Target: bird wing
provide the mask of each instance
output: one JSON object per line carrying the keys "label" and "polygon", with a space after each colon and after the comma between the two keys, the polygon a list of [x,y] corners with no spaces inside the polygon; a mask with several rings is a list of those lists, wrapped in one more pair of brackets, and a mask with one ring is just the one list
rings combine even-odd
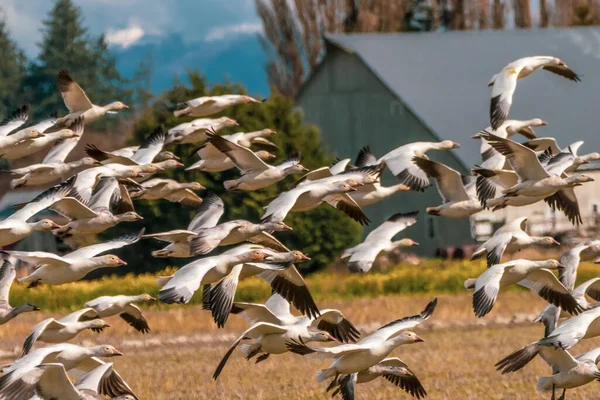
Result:
{"label": "bird wing", "polygon": [[497,264],[501,264],[501,259],[508,245],[513,239],[513,233],[506,233],[496,234],[495,232],[494,236],[480,246],[487,249],[487,266],[490,267]]}
{"label": "bird wing", "polygon": [[286,328],[272,324],[263,322],[260,322],[251,326],[236,339],[225,354],[215,370],[213,377],[215,381],[221,373],[232,353],[242,340],[250,338],[254,338],[257,339],[265,335],[282,334],[287,332]]}
{"label": "bird wing", "polygon": [[216,248],[226,238],[235,230],[241,226],[240,221],[233,220],[210,228],[202,229],[198,231],[196,236],[190,241],[190,252],[195,255],[202,254],[207,254]]}
{"label": "bird wing", "polygon": [[559,262],[565,267],[559,271],[559,278],[565,287],[572,290],[575,286],[577,274],[578,267],[581,259],[581,252],[589,247],[585,244],[581,244],[566,252],[561,255]]}
{"label": "bird wing", "polygon": [[18,211],[12,214],[9,218],[25,221],[32,217],[39,212],[49,207],[58,200],[63,198],[69,196],[72,190],[73,178],[68,181],[55,186],[44,191],[37,196]]}
{"label": "bird wing", "polygon": [[71,313],[64,317],[58,320],[58,322],[65,324],[73,323],[77,322],[86,321],[98,318],[98,314],[96,310],[92,308],[87,307],[76,311]]}
{"label": "bird wing", "polygon": [[80,137],[74,137],[68,138],[57,140],[54,145],[47,154],[41,163],[50,164],[63,162],[79,141]]}
{"label": "bird wing", "polygon": [[549,65],[541,67],[545,70],[561,76],[573,81],[577,82],[581,81],[580,76],[570,69],[568,66],[564,65],[558,66],[560,65]]}
{"label": "bird wing", "polygon": [[[131,388],[121,376],[112,367],[101,379],[99,385],[98,393],[113,398],[125,395],[131,395],[137,400],[138,398]],[[79,363],[76,367],[69,370],[68,372],[79,380],[84,379],[85,376],[100,366],[106,364],[105,362],[96,357],[91,357]]]}
{"label": "bird wing", "polygon": [[106,209],[110,210],[112,205],[114,205],[118,203],[120,199],[120,191],[118,182],[115,177],[102,177],[93,189],[91,197],[89,201],[89,206],[92,210],[101,209]]}
{"label": "bird wing", "polygon": [[582,361],[589,360],[595,363],[596,365],[600,359],[600,347],[593,349],[584,353],[580,354],[575,357],[578,361]]}
{"label": "bird wing", "polygon": [[341,193],[337,194],[329,195],[322,199],[327,203],[345,214],[362,225],[367,225],[370,221],[360,206],[346,193]]}
{"label": "bird wing", "polygon": [[495,235],[506,233],[515,233],[519,231],[525,231],[527,224],[527,217],[519,217],[505,224],[494,232],[494,236]]}
{"label": "bird wing", "polygon": [[120,248],[135,243],[141,239],[146,228],[142,228],[136,235],[127,235],[105,242],[80,248],[64,256],[70,260],[90,258],[107,251]]}
{"label": "bird wing", "polygon": [[98,214],[83,204],[77,199],[73,197],[67,197],[57,201],[48,208],[72,220],[83,219],[88,219],[96,217]]}
{"label": "bird wing", "polygon": [[7,136],[11,132],[15,130],[24,124],[28,120],[29,112],[29,105],[24,105],[14,110],[10,115],[0,122],[0,136]]}
{"label": "bird wing", "polygon": [[7,251],[10,255],[18,259],[34,265],[68,266],[72,264],[66,259],[52,253],[38,251],[34,252],[18,251]]}
{"label": "bird wing", "polygon": [[59,363],[50,363],[37,365],[36,369],[43,371],[35,387],[35,391],[38,396],[44,399],[79,400],[81,399],[79,392],[73,385],[68,376],[63,365]]}
{"label": "bird wing", "polygon": [[216,147],[220,151],[229,157],[242,174],[255,173],[267,170],[271,167],[265,163],[251,150],[245,147],[241,146],[213,133],[207,132],[208,141]]}
{"label": "bird wing", "polygon": [[141,165],[151,163],[158,154],[162,151],[166,137],[166,133],[163,126],[161,125],[152,131],[150,135],[142,141],[138,149],[130,159]]}
{"label": "bird wing", "polygon": [[381,327],[376,331],[360,340],[358,344],[366,344],[375,341],[384,341],[404,330],[417,326],[427,320],[433,313],[437,304],[437,298],[428,303],[425,309],[421,313],[411,316],[402,318],[391,322]]}
{"label": "bird wing", "polygon": [[573,187],[568,187],[558,191],[551,196],[545,198],[544,201],[554,210],[561,210],[572,224],[579,225],[583,223],[577,198]]}
{"label": "bird wing", "polygon": [[246,240],[254,244],[260,245],[278,252],[289,252],[290,250],[271,234],[267,232],[262,232]]}
{"label": "bird wing", "polygon": [[0,266],[0,303],[5,302],[7,305],[9,302],[9,294],[12,283],[16,276],[16,269],[14,265],[9,258],[2,261],[2,266]]}
{"label": "bird wing", "polygon": [[315,169],[307,173],[301,177],[292,184],[291,188],[293,188],[304,182],[310,181],[314,181],[325,178],[333,176],[329,167],[325,166],[320,168]]}
{"label": "bird wing", "polygon": [[340,342],[356,342],[360,337],[360,332],[339,310],[331,309],[320,310],[321,315],[318,317],[311,321],[311,326],[320,330],[324,330],[330,334]]}
{"label": "bird wing", "polygon": [[389,156],[387,155],[383,157],[383,161],[385,161],[386,165],[389,169],[399,181],[414,190],[422,191],[429,186],[429,179],[427,175],[423,170],[413,163],[412,159],[414,155],[414,151],[403,151],[399,155]]}
{"label": "bird wing", "polygon": [[511,63],[495,76],[491,93],[490,114],[490,120],[493,130],[498,129],[507,117],[512,103],[512,98],[517,85],[517,81],[521,68],[515,66]]}
{"label": "bird wing", "polygon": [[551,154],[558,154],[561,150],[557,143],[555,138],[551,137],[542,137],[540,138],[536,138],[523,143],[524,146],[533,150],[537,152],[540,151],[545,151],[550,148]]}
{"label": "bird wing", "polygon": [[576,367],[579,363],[568,351],[561,348],[549,347],[541,347],[539,353],[542,359],[553,369],[554,373],[561,372],[566,372]]}
{"label": "bird wing", "polygon": [[[579,296],[577,295],[584,297],[586,294],[593,299],[600,302],[600,278],[598,277],[589,280],[581,284],[574,289],[572,293],[574,297]],[[1,279],[2,274],[0,269],[0,277]],[[1,280],[0,280],[0,287],[2,282]],[[2,299],[0,296],[0,300]]]}
{"label": "bird wing", "polygon": [[112,153],[102,150],[95,145],[91,144],[87,144],[85,148],[87,155],[104,164],[108,164],[113,163],[131,166],[136,165],[140,164],[130,158],[124,156],[112,154]]}
{"label": "bird wing", "polygon": [[96,393],[100,393],[100,388],[101,382],[113,372],[113,363],[104,363],[95,368],[87,373],[77,380],[76,387],[79,390],[88,390]]}
{"label": "bird wing", "polygon": [[265,305],[252,303],[234,302],[231,311],[232,314],[240,314],[248,324],[253,324],[263,322],[269,323],[277,325],[282,325],[283,323],[281,319]]}
{"label": "bird wing", "polygon": [[282,192],[272,201],[268,205],[262,218],[262,222],[271,221],[283,221],[293,207],[300,196],[306,192],[310,191],[313,187],[312,185],[302,185],[288,191]]}
{"label": "bird wing", "polygon": [[521,281],[520,280],[519,285],[526,287],[533,291],[550,303],[562,309],[571,314],[577,314],[582,311],[581,307],[574,298],[569,291],[549,269],[539,269],[531,272]]}
{"label": "bird wing", "polygon": [[67,70],[64,69],[59,71],[58,76],[58,86],[65,105],[71,113],[82,111],[85,111],[93,107],[93,105],[81,87],[72,79]]}
{"label": "bird wing", "polygon": [[303,314],[311,317],[315,317],[319,315],[319,310],[306,285],[306,283],[294,265],[282,270],[269,270],[261,272],[257,276],[262,279],[270,285],[272,289],[290,303]]}
{"label": "bird wing", "polygon": [[52,318],[47,318],[49,319],[44,320],[37,324],[32,328],[31,333],[27,337],[24,342],[22,352],[22,356],[29,354],[35,343],[42,334],[46,329],[59,330],[67,327],[62,323]]}
{"label": "bird wing", "polygon": [[204,277],[209,271],[215,267],[217,262],[215,257],[209,257],[200,259],[186,265],[177,271],[166,283],[159,292],[159,297],[160,301],[170,304],[175,303],[188,303],[199,288]]}
{"label": "bird wing", "polygon": [[386,221],[369,233],[363,242],[372,242],[376,243],[382,241],[386,242],[391,241],[394,236],[408,227],[414,225],[417,221],[418,211],[415,211],[407,213],[398,213],[392,216]]}
{"label": "bird wing", "polygon": [[521,181],[533,180],[537,180],[545,178],[549,176],[548,172],[541,165],[535,152],[519,143],[505,138],[500,137],[486,131],[483,136],[490,144],[496,150],[506,157],[511,167],[517,174]]}
{"label": "bird wing", "polygon": [[457,171],[443,164],[421,157],[414,157],[413,161],[427,176],[435,179],[436,185],[444,203],[455,201],[461,201],[470,200],[461,178],[461,174]]}
{"label": "bird wing", "polygon": [[206,195],[201,204],[196,215],[189,224],[187,228],[188,230],[196,232],[200,229],[213,227],[216,226],[219,220],[224,213],[224,204],[220,197],[212,193]]}
{"label": "bird wing", "polygon": [[150,329],[147,322],[140,309],[137,305],[129,303],[125,308],[123,312],[119,316],[131,326],[139,332],[144,333],[149,333]]}
{"label": "bird wing", "polygon": [[143,238],[152,238],[161,241],[173,243],[176,242],[185,242],[191,237],[195,236],[196,234],[195,232],[186,230],[175,230],[171,231],[144,235]]}
{"label": "bird wing", "polygon": [[506,263],[494,265],[483,272],[476,280],[475,285],[475,289],[473,297],[473,308],[477,317],[482,317],[490,312],[497,298],[500,287],[500,282],[505,272],[505,268],[510,268],[514,266],[514,262],[508,262]]}
{"label": "bird wing", "polygon": [[199,207],[203,200],[195,193],[189,189],[183,189],[174,192],[165,198],[172,202],[173,202],[192,207]]}

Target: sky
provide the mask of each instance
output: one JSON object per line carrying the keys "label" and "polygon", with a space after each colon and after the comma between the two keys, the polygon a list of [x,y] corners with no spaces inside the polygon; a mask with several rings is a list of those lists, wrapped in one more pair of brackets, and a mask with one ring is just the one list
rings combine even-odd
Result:
{"label": "sky", "polygon": [[[92,35],[105,33],[109,42],[117,46],[128,47],[148,36],[163,36],[179,32],[186,42],[214,42],[246,35],[253,35],[261,31],[261,23],[255,9],[254,0],[73,0],[82,10],[85,23]],[[12,35],[28,56],[35,56],[38,50],[36,44],[40,38],[39,31],[42,25],[42,21],[55,2],[47,0],[2,0],[1,5],[5,14],[5,19]]]}
{"label": "sky", "polygon": [[[122,66],[125,74],[130,73],[140,54],[139,49],[148,47],[148,43],[155,44],[154,52],[164,55],[175,39],[177,50],[182,54],[169,54],[168,60],[154,56],[153,61],[156,74],[153,78],[155,91],[163,90],[171,83],[174,73],[183,74],[187,68],[200,68],[214,82],[230,78],[246,85],[250,90],[264,92],[268,90],[264,73],[264,58],[256,35],[263,31],[261,21],[256,12],[254,0],[72,0],[81,9],[84,23],[91,35],[96,36],[103,34],[117,56],[118,66]],[[50,0],[1,0],[0,4],[11,36],[26,53],[29,58],[35,58],[39,50],[37,45],[40,41],[42,22],[55,3]],[[261,64],[250,69],[242,70],[243,66],[255,60]],[[231,63],[237,53],[241,53],[239,63]]]}

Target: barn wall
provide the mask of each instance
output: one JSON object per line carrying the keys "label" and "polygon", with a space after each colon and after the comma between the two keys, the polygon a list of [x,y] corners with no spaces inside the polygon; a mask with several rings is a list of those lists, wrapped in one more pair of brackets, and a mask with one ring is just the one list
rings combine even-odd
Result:
{"label": "barn wall", "polygon": [[[327,57],[306,84],[297,98],[297,105],[303,111],[306,121],[317,125],[331,153],[341,158],[349,157],[353,160],[361,147],[368,145],[378,157],[401,145],[417,141],[439,141],[377,78],[359,58],[329,44]],[[422,245],[414,250],[423,255],[433,256],[438,247],[462,245],[472,243],[469,219],[452,220],[441,217],[426,216],[425,207],[440,205],[441,199],[433,186],[422,193],[399,193],[383,202],[368,207],[364,210],[372,222],[365,232],[378,225],[390,216],[398,212],[420,211],[419,223],[406,231],[406,235]],[[429,152],[431,158],[464,172],[463,167],[447,152]],[[398,183],[388,170],[382,181],[386,186]]]}

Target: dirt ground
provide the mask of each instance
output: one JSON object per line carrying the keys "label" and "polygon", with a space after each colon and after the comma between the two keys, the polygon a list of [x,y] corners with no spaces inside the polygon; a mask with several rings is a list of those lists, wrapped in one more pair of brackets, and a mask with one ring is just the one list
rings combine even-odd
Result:
{"label": "dirt ground", "polygon": [[[257,365],[244,359],[240,352],[235,352],[216,383],[211,378],[214,369],[230,344],[248,326],[239,316],[232,316],[225,329],[217,329],[207,313],[196,306],[175,306],[166,310],[148,309],[146,313],[152,332],[146,336],[135,332],[116,316],[106,320],[112,325],[101,334],[85,332],[72,341],[87,345],[110,343],[125,353],[124,357],[112,359],[117,369],[142,399],[329,399],[324,390],[327,384],[314,382],[314,372],[329,365],[329,360],[310,360],[294,354],[275,355]],[[427,342],[397,348],[392,354],[404,360],[422,381],[430,399],[549,399],[551,395],[535,392],[536,379],[551,372],[541,359],[536,359],[522,371],[503,376],[494,370],[494,363],[515,350],[541,337],[544,327],[528,322],[544,305],[543,301],[528,293],[502,293],[492,313],[479,321],[472,313],[469,295],[440,295],[438,306],[431,319],[416,330]],[[370,332],[382,324],[401,317],[418,313],[434,296],[420,295],[324,302],[320,307],[341,309],[362,332]],[[32,325],[50,315],[41,312],[22,316],[0,327],[0,363],[5,364],[13,360]],[[383,379],[357,386],[356,399],[397,399],[410,397]],[[594,382],[584,387],[568,391],[567,399],[600,399],[600,383]],[[600,345],[600,339],[591,339],[577,345],[572,351],[577,354]]]}

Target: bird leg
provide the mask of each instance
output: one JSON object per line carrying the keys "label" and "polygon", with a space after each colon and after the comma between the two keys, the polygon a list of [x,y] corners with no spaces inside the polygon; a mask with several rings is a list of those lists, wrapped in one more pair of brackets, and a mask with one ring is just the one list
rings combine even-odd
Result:
{"label": "bird leg", "polygon": [[565,400],[566,390],[567,389],[563,389],[562,395],[560,396],[558,400]]}

